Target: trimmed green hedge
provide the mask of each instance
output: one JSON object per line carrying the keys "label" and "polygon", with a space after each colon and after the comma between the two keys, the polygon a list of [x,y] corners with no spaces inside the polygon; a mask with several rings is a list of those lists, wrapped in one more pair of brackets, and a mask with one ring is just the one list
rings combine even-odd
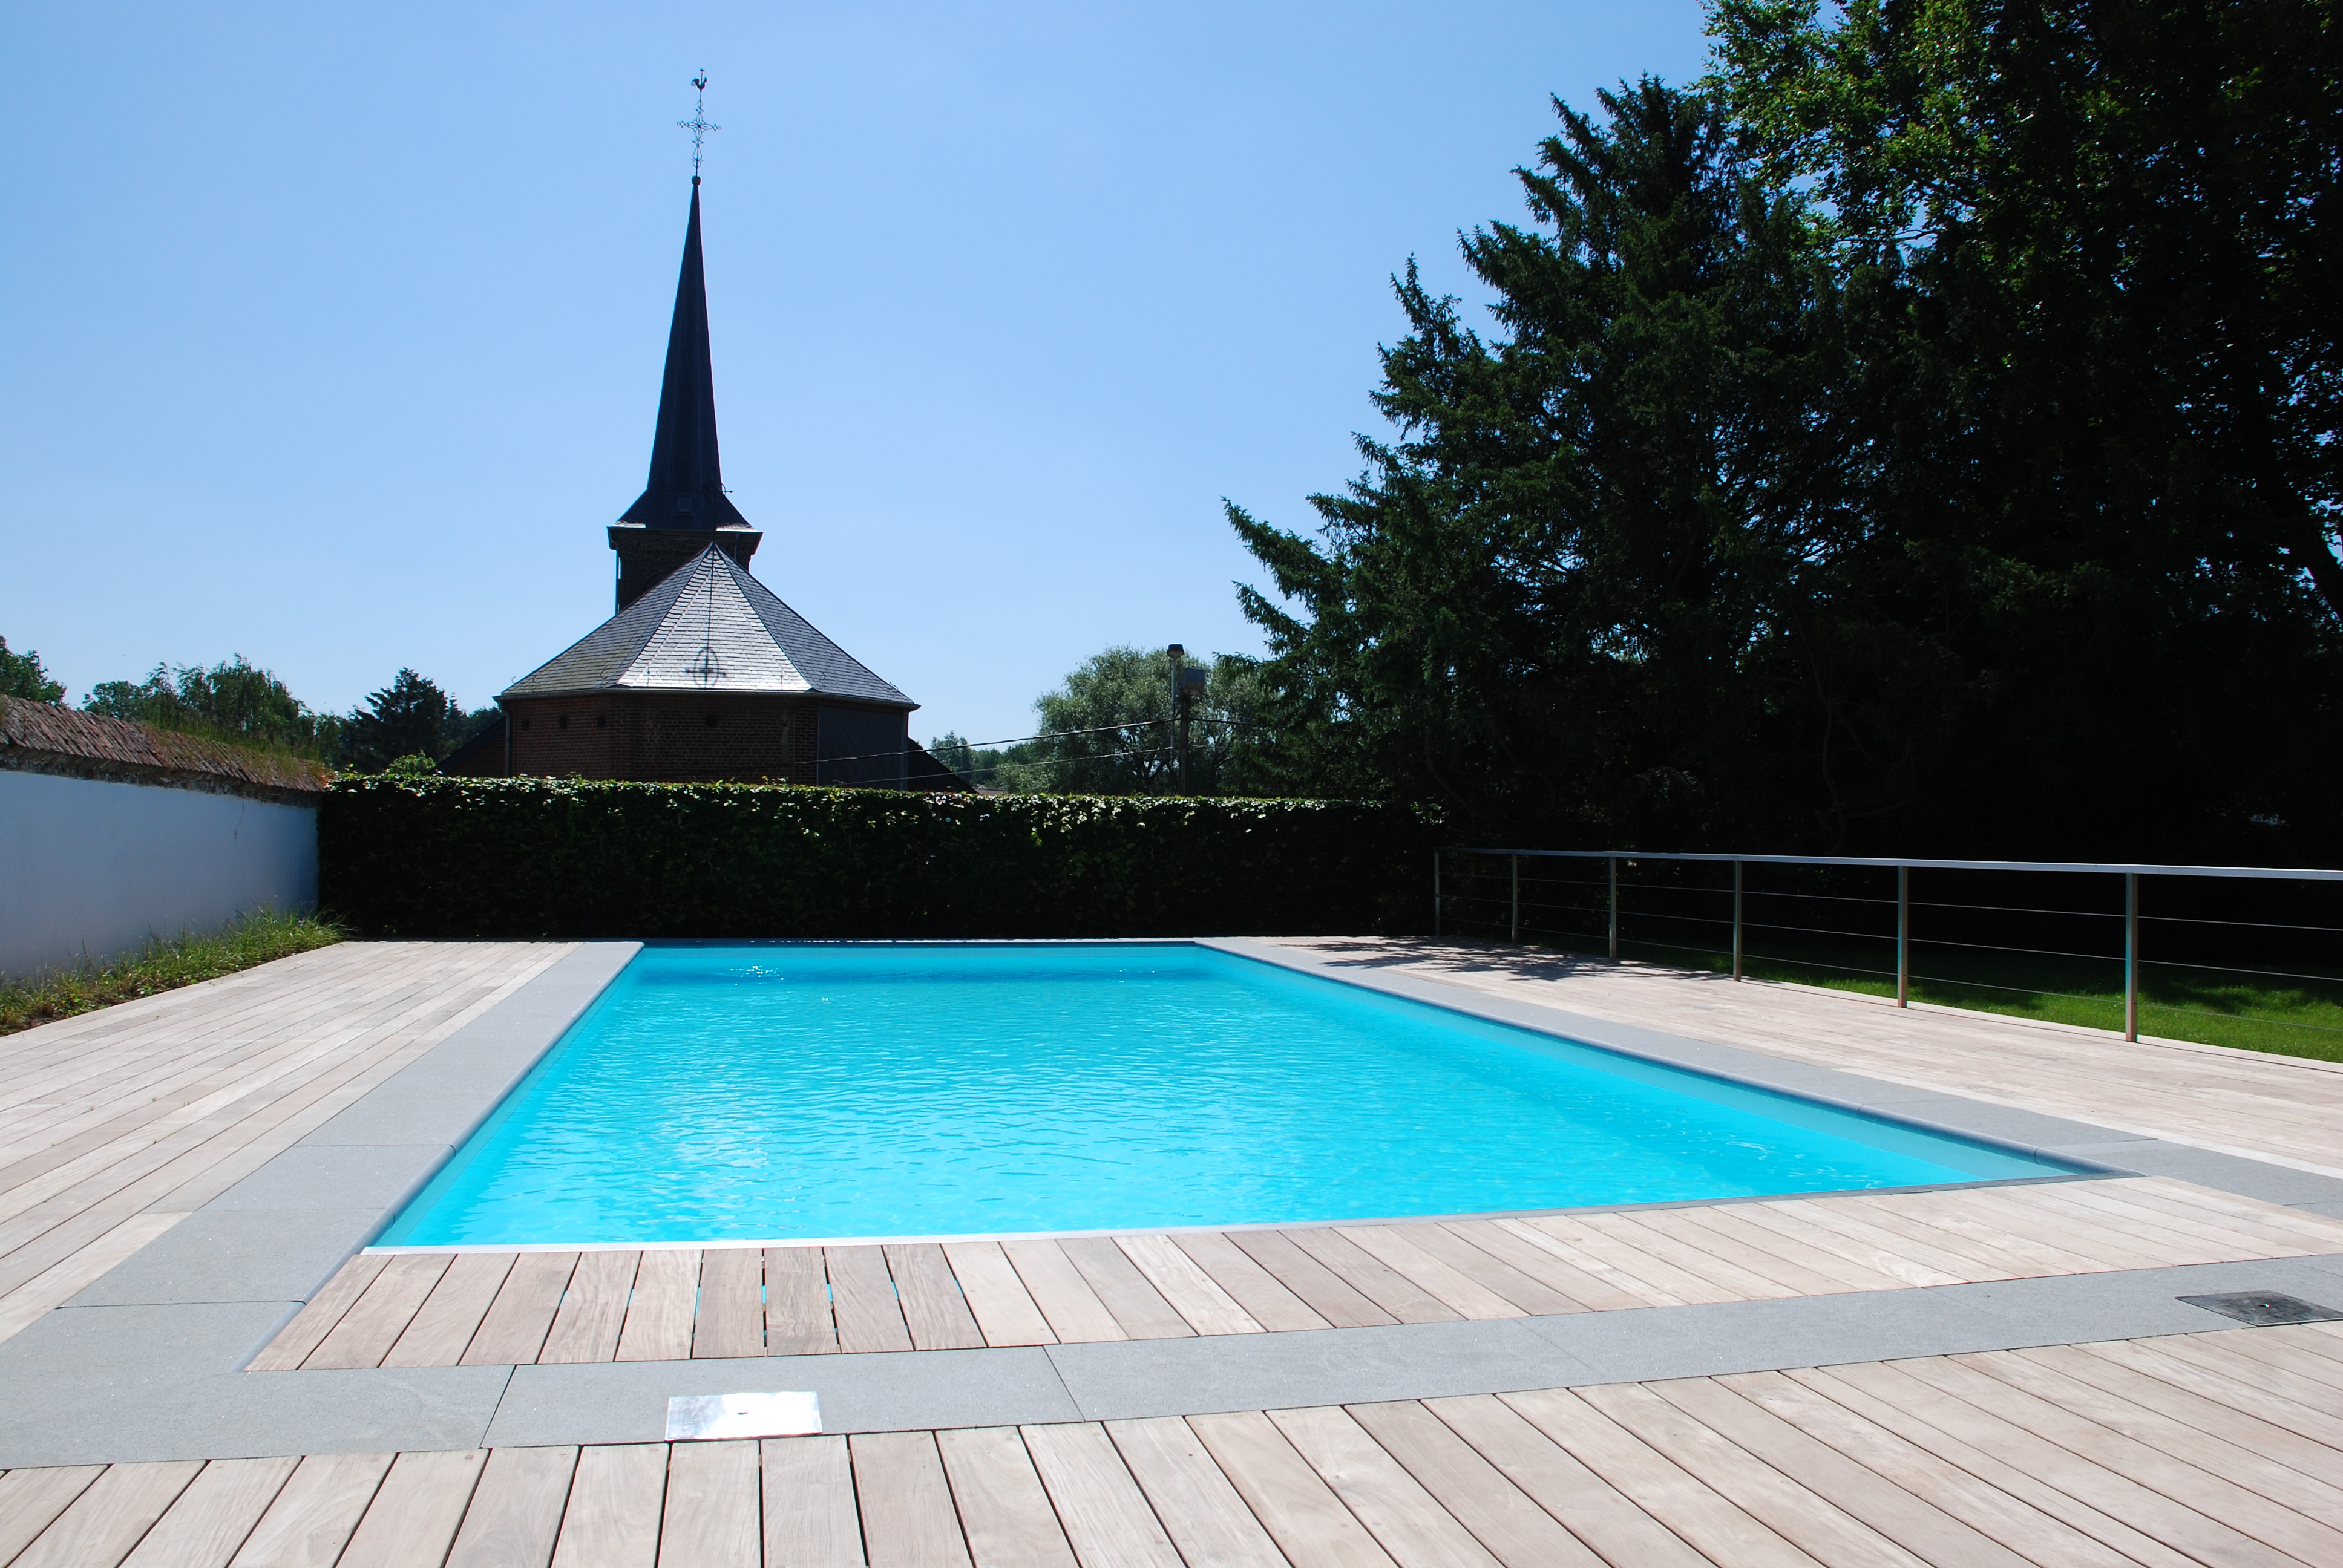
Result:
{"label": "trimmed green hedge", "polygon": [[337,781],[319,809],[320,902],[358,934],[379,937],[1040,938],[1400,932],[1427,922],[1433,819],[1409,808],[1332,801],[946,795],[750,785],[674,785],[547,779],[371,777]]}

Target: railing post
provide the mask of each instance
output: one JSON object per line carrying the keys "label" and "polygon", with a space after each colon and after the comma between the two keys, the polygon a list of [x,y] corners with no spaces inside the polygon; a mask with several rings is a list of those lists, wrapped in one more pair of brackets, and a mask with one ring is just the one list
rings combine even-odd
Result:
{"label": "railing post", "polygon": [[2138,985],[2137,973],[2138,935],[2138,875],[2135,872],[2126,872],[2125,877],[2125,1037],[2127,1041],[2137,1041],[2138,1035]]}
{"label": "railing post", "polygon": [[1441,876],[1441,853],[1436,848],[1433,852],[1433,935],[1436,938],[1442,934]]}
{"label": "railing post", "polygon": [[1517,944],[1520,940],[1519,879],[1519,854],[1510,856],[1511,869],[1511,940]]}
{"label": "railing post", "polygon": [[1744,882],[1744,867],[1741,861],[1735,860],[1733,864],[1732,953],[1732,978],[1736,981],[1743,980],[1744,941],[1743,910]]}
{"label": "railing post", "polygon": [[1618,882],[1618,866],[1617,856],[1608,857],[1609,885],[1608,956],[1614,962],[1620,958]]}
{"label": "railing post", "polygon": [[1909,964],[1909,924],[1908,867],[1898,866],[1897,870],[1896,1001],[1898,1008],[1908,1007],[1910,969]]}

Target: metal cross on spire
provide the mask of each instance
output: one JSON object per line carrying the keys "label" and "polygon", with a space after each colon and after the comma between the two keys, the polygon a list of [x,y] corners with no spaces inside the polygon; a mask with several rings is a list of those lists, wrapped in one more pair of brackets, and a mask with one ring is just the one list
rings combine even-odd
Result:
{"label": "metal cross on spire", "polygon": [[693,136],[693,184],[699,183],[704,137],[707,133],[720,130],[720,126],[706,120],[704,110],[704,94],[708,77],[704,69],[690,81],[698,95],[692,119],[677,122],[679,128],[689,130]]}

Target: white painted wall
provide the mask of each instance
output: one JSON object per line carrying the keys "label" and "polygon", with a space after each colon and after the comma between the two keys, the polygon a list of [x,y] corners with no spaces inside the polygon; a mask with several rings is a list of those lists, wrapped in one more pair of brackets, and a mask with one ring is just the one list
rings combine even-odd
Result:
{"label": "white painted wall", "polygon": [[16,976],[138,948],[149,938],[213,929],[259,907],[308,910],[317,904],[317,857],[315,807],[277,804],[230,794],[0,769],[0,974]]}

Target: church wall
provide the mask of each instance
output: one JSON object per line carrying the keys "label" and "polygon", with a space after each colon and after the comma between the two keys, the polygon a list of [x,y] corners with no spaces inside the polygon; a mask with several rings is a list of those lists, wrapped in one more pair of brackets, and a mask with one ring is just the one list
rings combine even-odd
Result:
{"label": "church wall", "polygon": [[618,691],[569,697],[508,699],[513,720],[514,774],[675,782],[739,781],[814,782],[817,727],[813,705],[803,698],[782,694]]}

